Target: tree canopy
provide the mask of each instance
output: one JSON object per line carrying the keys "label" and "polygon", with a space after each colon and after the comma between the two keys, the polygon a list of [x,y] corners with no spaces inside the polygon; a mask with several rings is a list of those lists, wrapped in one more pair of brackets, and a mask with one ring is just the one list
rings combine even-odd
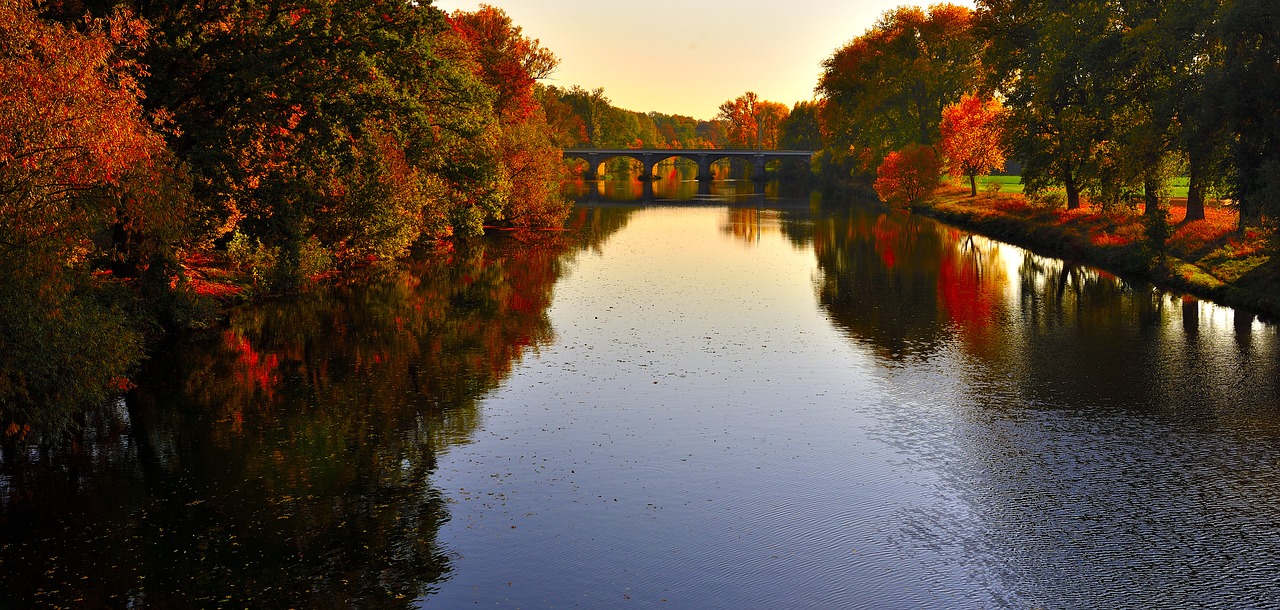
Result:
{"label": "tree canopy", "polygon": [[820,109],[830,168],[868,183],[880,162],[890,153],[911,143],[932,144],[938,141],[942,109],[973,88],[979,73],[980,40],[974,36],[972,10],[954,4],[939,4],[926,9],[903,6],[886,13],[870,30],[835,51],[824,63],[817,89],[822,101]]}

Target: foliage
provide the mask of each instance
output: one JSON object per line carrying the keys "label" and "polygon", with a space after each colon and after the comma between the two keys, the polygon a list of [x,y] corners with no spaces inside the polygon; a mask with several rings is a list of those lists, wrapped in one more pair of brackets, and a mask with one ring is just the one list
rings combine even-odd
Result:
{"label": "foliage", "polygon": [[979,74],[978,54],[981,44],[971,31],[972,13],[968,8],[940,3],[926,10],[915,7],[901,7],[886,13],[876,25],[825,60],[817,90],[821,98],[820,114],[829,167],[859,182],[870,183],[874,170],[888,154],[910,143],[932,144],[938,141],[942,109],[972,89]]}
{"label": "foliage", "polygon": [[919,207],[932,198],[933,193],[940,184],[941,163],[931,146],[919,144],[909,144],[901,150],[889,154],[877,170],[877,178],[874,184],[876,192],[882,200],[895,207],[910,209]]}
{"label": "foliage", "polygon": [[944,157],[950,173],[968,176],[970,183],[972,196],[977,196],[977,177],[1003,168],[1005,160],[1003,134],[1004,108],[997,100],[966,94],[956,103],[944,108],[941,122],[939,147]]}
{"label": "foliage", "polygon": [[1215,28],[1209,31],[1221,46],[1222,58],[1213,64],[1218,67],[1211,89],[1218,92],[1216,110],[1225,124],[1225,131],[1231,135],[1230,158],[1232,169],[1232,188],[1241,210],[1240,229],[1257,223],[1264,213],[1280,216],[1280,200],[1274,168],[1280,161],[1280,116],[1275,101],[1280,94],[1280,38],[1275,33],[1280,30],[1280,13],[1270,0],[1237,0],[1221,3]]}
{"label": "foliage", "polygon": [[736,148],[754,150],[760,149],[771,150],[778,148],[782,123],[788,115],[789,111],[784,104],[762,100],[753,92],[749,92],[721,104],[717,118],[725,122],[729,146]]}
{"label": "foliage", "polygon": [[[79,409],[100,401],[127,384],[126,377],[140,359],[143,335],[149,328],[139,320],[140,303],[108,274],[94,274],[98,266],[120,261],[127,241],[137,242],[136,256],[155,253],[155,240],[142,237],[148,233],[164,234],[174,219],[159,199],[165,192],[165,172],[173,171],[163,150],[163,140],[140,105],[139,65],[120,52],[139,44],[146,32],[144,24],[121,12],[104,19],[80,21],[75,27],[47,22],[37,17],[33,5],[25,0],[0,0],[0,285],[0,425],[13,435],[34,427],[54,433],[69,426]],[[166,290],[174,278],[154,264],[147,286],[159,285]],[[169,202],[179,214],[181,201]]]}
{"label": "foliage", "polygon": [[372,4],[313,0],[284,9],[256,1],[229,5],[145,5],[159,33],[146,57],[153,67],[147,87],[151,104],[172,110],[180,134],[171,141],[175,151],[192,169],[195,193],[219,233],[239,230],[281,253],[271,278],[284,288],[306,280],[299,267],[304,246],[313,236],[341,262],[401,255],[416,239],[478,233],[484,216],[501,210],[505,195],[496,147],[494,93],[474,77],[477,67],[438,9],[388,0]]}
{"label": "foliage", "polygon": [[497,117],[496,151],[503,183],[506,189],[503,209],[489,211],[486,221],[525,227],[559,226],[567,215],[569,204],[559,191],[562,167],[560,150],[555,146],[547,115],[538,102],[537,80],[550,76],[559,61],[536,40],[527,38],[502,10],[483,5],[473,13],[458,11],[449,18],[454,29],[471,49],[476,76],[496,93],[494,107]]}
{"label": "foliage", "polygon": [[817,102],[808,102],[802,101],[794,104],[786,118],[781,122],[780,129],[779,144],[780,148],[788,150],[811,150],[816,151],[822,148],[822,136],[819,118],[819,106]]}

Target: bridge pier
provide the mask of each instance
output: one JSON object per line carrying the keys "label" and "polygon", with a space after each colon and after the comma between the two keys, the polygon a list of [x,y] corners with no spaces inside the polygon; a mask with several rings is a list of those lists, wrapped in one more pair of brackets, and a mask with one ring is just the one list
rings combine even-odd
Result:
{"label": "bridge pier", "polygon": [[585,156],[588,166],[583,176],[585,180],[592,181],[599,179],[598,168],[603,161],[600,154],[596,153],[587,153]]}
{"label": "bridge pier", "polygon": [[710,196],[712,193],[712,182],[711,178],[705,179],[698,178],[698,186],[697,195],[702,196]]}
{"label": "bridge pier", "polygon": [[713,180],[713,176],[711,167],[712,161],[709,154],[703,153],[698,155],[696,160],[698,167],[697,180],[701,182],[708,182]]}

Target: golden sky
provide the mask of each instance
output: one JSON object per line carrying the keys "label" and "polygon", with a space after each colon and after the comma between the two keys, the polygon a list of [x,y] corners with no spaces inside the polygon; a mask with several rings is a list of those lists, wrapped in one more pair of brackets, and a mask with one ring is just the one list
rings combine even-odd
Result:
{"label": "golden sky", "polygon": [[[763,98],[789,105],[812,98],[822,62],[844,43],[866,31],[887,10],[912,2],[901,0],[653,0],[634,2],[571,0],[489,0],[485,3],[505,10],[529,37],[536,38],[560,58],[560,67],[547,83],[565,87],[577,85],[590,89],[602,87],[615,106],[641,112],[654,111],[710,120],[720,104],[752,90]],[[445,11],[477,9],[479,0],[440,0],[434,4]],[[955,3],[972,7],[971,0],[951,0]]]}

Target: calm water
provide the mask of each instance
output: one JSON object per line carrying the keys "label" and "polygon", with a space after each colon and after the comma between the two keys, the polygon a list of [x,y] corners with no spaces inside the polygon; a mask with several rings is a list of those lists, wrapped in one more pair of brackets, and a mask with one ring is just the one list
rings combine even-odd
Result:
{"label": "calm water", "polygon": [[[8,449],[0,463],[0,593],[8,606],[228,607],[1117,608],[1185,607],[1280,608],[1280,334],[1251,316],[1167,294],[919,219],[844,202],[780,198],[777,191],[728,182],[698,196],[695,184],[660,181],[651,194],[622,182],[575,211],[564,234],[478,242],[296,299],[237,311],[224,327],[163,352],[137,391],[87,421],[85,438],[61,450]],[[697,202],[674,206],[642,202],[672,196]],[[619,194],[636,205],[603,202]]]}

